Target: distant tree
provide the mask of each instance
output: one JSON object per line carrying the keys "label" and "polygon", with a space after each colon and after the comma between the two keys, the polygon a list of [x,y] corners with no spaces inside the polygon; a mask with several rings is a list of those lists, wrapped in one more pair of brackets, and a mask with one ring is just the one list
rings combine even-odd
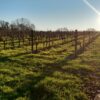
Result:
{"label": "distant tree", "polygon": [[87,31],[94,31],[92,32],[97,31],[93,28],[88,28]]}
{"label": "distant tree", "polygon": [[65,28],[59,28],[55,31],[60,31],[64,32],[68,31],[68,28],[64,27]]}
{"label": "distant tree", "polygon": [[3,29],[8,29],[9,27],[9,22],[8,22],[1,20],[0,23],[0,28]]}
{"label": "distant tree", "polygon": [[15,29],[24,30],[31,30],[29,29],[34,30],[35,30],[35,25],[30,23],[31,22],[27,19],[25,18],[18,18],[20,19],[16,19],[16,20],[12,22],[11,27],[11,28]]}
{"label": "distant tree", "polygon": [[31,24],[30,29],[35,30],[35,25],[33,24]]}
{"label": "distant tree", "polygon": [[12,23],[11,25],[10,23],[10,28],[13,29],[18,29],[16,25],[14,24],[16,23]]}

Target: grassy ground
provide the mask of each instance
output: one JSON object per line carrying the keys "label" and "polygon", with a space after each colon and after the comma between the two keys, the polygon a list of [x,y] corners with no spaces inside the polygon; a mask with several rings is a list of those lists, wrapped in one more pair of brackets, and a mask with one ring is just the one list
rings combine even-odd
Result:
{"label": "grassy ground", "polygon": [[[99,54],[100,48],[100,38],[99,38],[87,48],[85,52],[79,55],[76,59],[72,60],[68,60],[67,57],[72,53],[73,49],[74,48],[69,47],[69,46],[64,44],[63,46],[54,47],[49,50],[43,51],[37,54],[25,54],[26,50],[22,49],[8,50],[4,51],[0,51],[0,100],[90,100],[90,97],[93,97],[98,90],[100,90],[100,52]],[[69,48],[70,48],[70,52],[69,49]]]}

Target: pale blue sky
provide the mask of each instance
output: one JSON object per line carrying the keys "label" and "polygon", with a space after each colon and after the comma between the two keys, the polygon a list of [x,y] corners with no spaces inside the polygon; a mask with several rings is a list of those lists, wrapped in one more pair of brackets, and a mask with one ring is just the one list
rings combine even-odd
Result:
{"label": "pale blue sky", "polygon": [[[92,28],[99,29],[100,23],[98,17],[98,15],[90,8],[85,4],[83,0],[0,0],[0,19],[2,19],[10,22],[18,18],[19,18],[23,17],[28,19],[33,23],[36,25],[36,29],[43,30],[47,30],[54,29],[52,30],[62,27],[66,27],[70,29],[86,29],[90,27]],[[99,12],[100,8],[99,6],[100,4],[100,0],[88,0]]]}

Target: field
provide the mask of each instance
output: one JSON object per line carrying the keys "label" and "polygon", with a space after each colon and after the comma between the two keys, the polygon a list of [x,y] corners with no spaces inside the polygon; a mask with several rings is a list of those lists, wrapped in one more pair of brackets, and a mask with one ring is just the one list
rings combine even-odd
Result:
{"label": "field", "polygon": [[97,39],[86,48],[85,52],[81,53],[76,59],[68,58],[69,55],[73,53],[73,48],[65,44],[53,47],[52,48],[48,50],[42,51],[36,54],[27,54],[25,48],[18,48],[13,50],[11,49],[5,50],[1,50],[0,53],[0,100],[91,100],[100,89],[100,52],[99,54],[100,48],[100,37]]}

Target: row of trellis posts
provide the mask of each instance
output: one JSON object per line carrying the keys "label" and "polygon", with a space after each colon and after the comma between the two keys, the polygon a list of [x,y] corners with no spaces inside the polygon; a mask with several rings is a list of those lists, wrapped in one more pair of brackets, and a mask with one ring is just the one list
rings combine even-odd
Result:
{"label": "row of trellis posts", "polygon": [[[63,45],[63,43],[64,43],[68,44],[66,43],[72,43],[73,47],[74,45],[74,50],[75,56],[76,58],[78,51],[77,53],[78,49],[84,50],[83,51],[86,49],[84,48],[88,46],[88,44],[89,44],[95,40],[99,35],[99,32],[94,32],[90,31],[86,32],[88,31],[80,32],[79,33],[76,29],[75,31],[67,32],[57,32],[51,33],[53,32],[47,33],[46,32],[47,37],[45,38],[47,38],[45,42],[46,42],[46,47],[52,47],[54,45],[54,41],[61,40]],[[38,42],[36,43],[34,40],[35,40],[34,37],[35,39],[35,34],[32,30],[31,32],[32,38],[32,53],[34,53],[34,44],[35,42],[36,44],[35,43],[36,46],[35,52],[36,51],[37,52],[38,51],[37,46],[38,46]],[[51,40],[55,37],[58,37],[58,39]],[[68,40],[68,37],[70,37],[70,40]],[[80,46],[80,48],[77,47]],[[44,43],[43,45],[45,45]]]}
{"label": "row of trellis posts", "polygon": [[21,31],[15,30],[9,30],[1,29],[0,32],[0,49],[5,49],[5,50],[9,48],[10,48],[14,49],[18,47],[20,48],[24,46],[31,47],[31,52],[34,53],[35,53],[42,49],[42,50],[46,49],[50,49],[50,47],[52,47],[56,45],[67,44],[72,44],[73,47],[74,45],[75,52],[74,50],[75,56],[77,56],[77,52],[80,46],[80,48],[84,51],[86,46],[96,39],[99,35],[99,32],[95,31],[77,31],[79,30],[71,31],[64,32],[56,31],[54,32],[50,31],[46,32],[40,31],[25,30]]}

